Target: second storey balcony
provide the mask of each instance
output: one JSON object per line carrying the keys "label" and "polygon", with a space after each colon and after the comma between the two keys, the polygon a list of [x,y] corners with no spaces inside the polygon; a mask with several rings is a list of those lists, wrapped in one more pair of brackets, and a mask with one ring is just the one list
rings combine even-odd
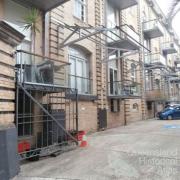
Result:
{"label": "second storey balcony", "polygon": [[171,42],[166,42],[162,43],[162,47],[161,48],[164,54],[173,54],[178,52],[178,47],[174,42],[170,41]]}
{"label": "second storey balcony", "polygon": [[108,2],[112,4],[112,5],[120,10],[122,10],[133,6],[138,4],[138,0],[108,0]]}
{"label": "second storey balcony", "polygon": [[123,25],[118,28],[110,32],[108,32],[108,36],[107,41],[109,47],[120,48],[131,50],[135,50],[139,49],[140,37],[138,33],[131,27],[127,25]]}
{"label": "second storey balcony", "polygon": [[159,21],[157,20],[152,20],[144,22],[143,23],[143,31],[145,39],[149,39],[156,38],[163,36],[163,28]]}
{"label": "second storey balcony", "polygon": [[166,88],[161,88],[163,89],[158,89],[146,90],[145,93],[145,97],[147,101],[164,101],[168,100],[168,92],[164,89]]}
{"label": "second storey balcony", "polygon": [[139,83],[134,82],[130,81],[112,81],[114,82],[109,82],[108,85],[108,97],[111,98],[117,98],[121,99],[122,98],[126,99],[137,98],[141,96],[141,84]]}
{"label": "second storey balcony", "polygon": [[178,54],[174,56],[174,61],[175,65],[180,64],[180,54]]}
{"label": "second storey balcony", "polygon": [[55,87],[68,87],[68,83],[69,77],[68,78],[69,69],[69,65],[71,64],[61,61],[57,60],[59,59],[54,59],[36,54],[35,54],[20,50],[19,49],[16,53],[16,64],[17,78],[17,82],[27,86],[29,87],[32,86],[44,87],[48,86]]}
{"label": "second storey balcony", "polygon": [[12,0],[14,1],[22,5],[22,6],[29,7],[34,7],[42,11],[46,12],[61,5],[66,2],[70,0],[42,0],[44,1],[36,0]]}
{"label": "second storey balcony", "polygon": [[163,55],[162,55],[159,53],[153,53],[149,54],[146,54],[145,57],[145,61],[144,62],[146,66],[151,65],[161,65],[159,66],[163,65],[161,66],[166,66],[166,60]]}

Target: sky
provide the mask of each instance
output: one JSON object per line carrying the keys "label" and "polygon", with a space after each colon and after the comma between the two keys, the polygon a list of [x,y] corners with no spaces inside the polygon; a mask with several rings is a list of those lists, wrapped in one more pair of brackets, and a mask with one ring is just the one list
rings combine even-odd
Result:
{"label": "sky", "polygon": [[[164,13],[166,15],[170,7],[173,0],[156,0],[160,7]],[[175,31],[178,35],[180,38],[180,11],[175,17],[173,20],[172,24]],[[180,2],[179,4],[178,7],[180,4]]]}

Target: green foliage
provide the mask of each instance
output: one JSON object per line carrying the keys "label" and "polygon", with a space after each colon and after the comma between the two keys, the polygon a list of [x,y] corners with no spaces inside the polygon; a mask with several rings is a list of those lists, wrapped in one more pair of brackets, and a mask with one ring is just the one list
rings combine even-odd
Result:
{"label": "green foliage", "polygon": [[32,8],[29,12],[24,18],[25,23],[24,28],[24,30],[29,30],[29,29],[34,33],[36,34],[36,32],[40,32],[39,28],[38,30],[38,25],[40,14],[39,10],[35,8]]}

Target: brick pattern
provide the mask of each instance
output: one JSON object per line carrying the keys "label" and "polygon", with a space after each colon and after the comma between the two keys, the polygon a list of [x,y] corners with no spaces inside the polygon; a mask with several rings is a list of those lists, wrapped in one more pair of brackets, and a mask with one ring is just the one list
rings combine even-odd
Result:
{"label": "brick pattern", "polygon": [[[49,35],[49,53],[50,57],[56,58],[67,62],[69,61],[68,56],[69,52],[68,51],[68,47],[61,49],[58,48],[59,44],[63,42],[63,41],[71,32],[65,28],[60,27],[59,24],[61,23],[65,23],[69,25],[73,25],[86,26],[89,24],[93,26],[95,26],[95,12],[94,14],[95,10],[94,11],[95,5],[95,1],[88,1],[88,5],[87,12],[91,11],[93,13],[89,13],[87,18],[87,22],[83,22],[77,18],[73,16],[73,6],[74,1],[70,1],[61,6],[60,6],[49,13],[49,20],[50,24]],[[91,131],[92,132],[97,131],[97,104],[96,102],[88,101],[83,101],[79,100],[78,104],[79,114],[78,113],[79,119],[79,130]],[[91,55],[90,62],[90,78],[93,79],[92,89],[93,91],[93,95],[96,95],[96,81],[98,72],[96,72],[96,51],[96,47],[95,43],[94,43],[89,40],[86,39],[77,43],[74,45],[82,47],[88,51]],[[79,38],[78,34],[75,34],[70,40],[74,38]],[[53,108],[57,108],[57,105],[53,104],[52,105]],[[101,52],[97,55],[101,57]],[[67,118],[69,117],[69,114],[66,114]],[[52,102],[54,101],[52,98]]]}
{"label": "brick pattern", "polygon": [[5,43],[1,41],[0,42],[0,85],[0,124],[2,124],[9,123],[14,121],[14,116],[15,106],[14,102],[15,96],[15,70],[14,72],[15,61],[13,57],[12,56],[13,48]]}

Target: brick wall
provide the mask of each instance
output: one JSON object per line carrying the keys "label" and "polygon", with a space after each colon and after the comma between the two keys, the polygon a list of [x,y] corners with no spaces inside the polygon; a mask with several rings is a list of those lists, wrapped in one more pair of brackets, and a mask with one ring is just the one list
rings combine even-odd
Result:
{"label": "brick wall", "polygon": [[15,98],[15,73],[14,69],[15,61],[13,57],[11,56],[13,51],[13,48],[9,45],[0,40],[0,83],[0,124],[7,124],[14,121],[14,116],[15,106],[14,102]]}

